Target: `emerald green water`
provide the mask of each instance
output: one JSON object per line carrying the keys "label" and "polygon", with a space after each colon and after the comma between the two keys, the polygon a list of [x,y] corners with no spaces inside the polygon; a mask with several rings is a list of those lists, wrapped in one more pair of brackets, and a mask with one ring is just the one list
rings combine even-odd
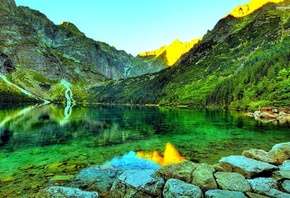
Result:
{"label": "emerald green water", "polygon": [[162,153],[167,142],[171,142],[187,159],[196,162],[217,163],[222,156],[239,155],[246,149],[259,148],[268,151],[274,144],[283,142],[290,141],[290,135],[289,124],[266,124],[245,116],[240,112],[217,110],[209,110],[171,109],[156,107],[105,106],[73,107],[70,116],[65,117],[64,108],[53,105],[46,105],[41,107],[7,108],[0,110],[0,197],[30,197],[48,184],[49,179],[55,175],[74,175],[82,169],[91,165],[100,164],[111,159],[115,156],[120,156],[132,151],[151,151],[156,150]]}

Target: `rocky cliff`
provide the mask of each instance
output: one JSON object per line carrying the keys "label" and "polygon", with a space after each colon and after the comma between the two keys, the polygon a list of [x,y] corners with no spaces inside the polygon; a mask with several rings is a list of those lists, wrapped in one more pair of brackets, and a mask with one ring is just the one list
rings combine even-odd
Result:
{"label": "rocky cliff", "polygon": [[14,88],[18,86],[25,89],[38,97],[50,100],[58,100],[61,98],[60,93],[63,93],[63,87],[60,86],[61,79],[65,79],[73,84],[75,96],[82,100],[86,95],[86,87],[99,83],[106,79],[117,79],[137,76],[158,71],[167,67],[165,63],[156,59],[139,57],[134,57],[124,51],[116,49],[102,42],[95,41],[85,36],[76,26],[69,22],[65,22],[59,25],[55,25],[44,15],[38,11],[25,7],[16,7],[14,0],[1,0],[0,15],[0,66],[2,74],[16,86],[12,87],[3,79],[0,79],[1,86],[0,91],[13,92],[21,94],[20,89]]}

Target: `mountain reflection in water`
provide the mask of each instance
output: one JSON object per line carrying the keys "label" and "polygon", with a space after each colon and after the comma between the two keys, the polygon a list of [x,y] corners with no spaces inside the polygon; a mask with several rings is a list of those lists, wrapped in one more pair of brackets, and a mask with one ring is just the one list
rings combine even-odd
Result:
{"label": "mountain reflection in water", "polygon": [[[244,150],[252,148],[259,148],[268,150],[276,143],[289,141],[288,124],[278,125],[264,124],[242,115],[241,113],[221,110],[209,110],[171,109],[158,107],[122,106],[106,106],[102,105],[85,107],[75,106],[71,109],[68,117],[63,107],[52,104],[40,106],[33,106],[22,108],[15,108],[0,110],[0,144],[1,148],[8,152],[18,151],[16,150],[42,146],[65,145],[69,150],[70,145],[76,145],[80,148],[96,149],[96,153],[98,147],[110,147],[129,143],[132,145],[124,148],[124,154],[130,150],[150,152],[156,150],[161,153],[164,151],[164,147],[167,142],[171,142],[183,156],[190,160],[195,161],[208,162],[217,161],[222,155],[231,154],[240,154]],[[76,147],[71,147],[72,151]]]}

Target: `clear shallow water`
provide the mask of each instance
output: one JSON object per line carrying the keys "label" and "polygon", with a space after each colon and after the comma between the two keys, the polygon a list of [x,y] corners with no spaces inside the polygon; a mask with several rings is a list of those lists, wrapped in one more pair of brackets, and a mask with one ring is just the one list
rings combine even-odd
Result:
{"label": "clear shallow water", "polygon": [[197,162],[217,163],[222,156],[239,155],[246,149],[259,148],[268,151],[276,143],[290,141],[290,132],[288,124],[279,125],[265,124],[245,116],[241,113],[232,111],[210,110],[171,109],[151,107],[105,106],[73,107],[70,117],[65,114],[64,108],[53,105],[46,105],[41,107],[7,108],[0,110],[0,198],[9,195],[9,197],[24,197],[32,194],[47,185],[49,179],[55,175],[74,175],[83,168],[91,165],[100,164],[111,159],[115,156],[120,156],[131,151],[151,151],[156,150],[162,153],[167,142],[171,142],[187,159]]}

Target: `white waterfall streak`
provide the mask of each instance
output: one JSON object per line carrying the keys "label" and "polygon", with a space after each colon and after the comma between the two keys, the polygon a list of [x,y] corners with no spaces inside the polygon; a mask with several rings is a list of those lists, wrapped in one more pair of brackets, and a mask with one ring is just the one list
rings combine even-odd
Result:
{"label": "white waterfall streak", "polygon": [[16,88],[26,95],[33,97],[36,97],[34,95],[26,90],[25,90],[17,85],[16,85],[8,80],[6,76],[1,73],[0,72],[0,77],[8,84]]}
{"label": "white waterfall streak", "polygon": [[0,74],[0,78],[2,78],[7,84],[12,86],[19,90],[20,91],[24,94],[34,98],[42,100],[44,103],[42,104],[46,105],[44,104],[49,104],[50,102],[50,101],[40,98],[36,96],[24,89],[15,84],[8,80],[6,76],[1,73]]}
{"label": "white waterfall streak", "polygon": [[64,79],[62,79],[61,82],[62,85],[66,88],[65,93],[66,102],[66,106],[64,110],[64,114],[65,118],[64,119],[60,121],[60,125],[61,125],[65,124],[68,120],[70,116],[72,113],[72,108],[75,103],[75,102],[72,97],[73,95],[71,88],[70,90],[71,84]]}

